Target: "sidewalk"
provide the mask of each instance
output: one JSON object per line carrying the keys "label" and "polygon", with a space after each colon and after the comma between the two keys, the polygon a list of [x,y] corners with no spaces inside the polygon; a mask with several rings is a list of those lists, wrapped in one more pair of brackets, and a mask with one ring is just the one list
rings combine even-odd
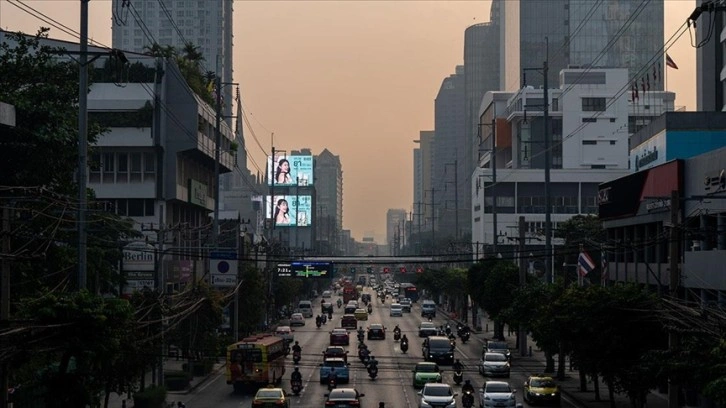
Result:
{"label": "sidewalk", "polygon": [[[225,368],[225,362],[216,362],[210,373],[204,376],[194,376],[191,380],[188,388],[180,391],[167,391],[167,403],[175,403],[180,401],[186,404],[187,401],[186,396],[204,383],[210,378]],[[133,397],[129,398],[126,394],[122,395],[112,393],[109,398],[109,408],[118,408],[122,407],[131,408],[134,406]],[[182,359],[166,358],[164,361],[164,371],[181,371],[187,360]],[[148,387],[151,379],[151,373],[147,373],[146,379]]]}
{"label": "sidewalk", "polygon": [[[556,372],[548,374],[554,378],[559,385],[563,398],[571,400],[580,407],[595,408],[612,408],[607,386],[600,378],[599,385],[599,394],[600,400],[597,402],[593,383],[588,376],[587,381],[587,391],[580,391],[579,371],[572,371],[567,367],[564,380],[556,380]],[[512,351],[513,361],[513,371],[517,366],[529,368],[538,367],[539,371],[535,369],[532,374],[543,373],[546,361],[544,353],[538,349],[534,341],[528,336],[527,349],[531,351],[531,355],[521,356],[516,346],[516,332],[510,333],[505,329],[505,339]],[[668,395],[651,389],[651,393],[647,397],[647,408],[668,408]],[[473,333],[484,340],[493,340],[494,323],[482,315],[482,331],[473,329]],[[632,404],[626,394],[614,393],[615,407],[620,408],[631,408]],[[518,391],[518,400],[521,401],[522,384],[511,383]],[[446,310],[440,306],[438,311],[445,316],[450,316]],[[448,317],[451,322],[459,323],[461,321]],[[557,356],[555,356],[555,371],[557,368]]]}

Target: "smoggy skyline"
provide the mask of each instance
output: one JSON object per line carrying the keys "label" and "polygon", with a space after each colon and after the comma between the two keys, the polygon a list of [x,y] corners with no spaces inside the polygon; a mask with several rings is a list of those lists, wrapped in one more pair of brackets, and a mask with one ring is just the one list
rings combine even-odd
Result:
{"label": "smoggy skyline", "polygon": [[[443,79],[453,73],[456,66],[463,63],[464,31],[469,25],[489,21],[490,0],[480,1],[235,1],[234,7],[234,82],[240,83],[243,105],[257,140],[267,151],[262,151],[246,127],[245,134],[252,173],[263,172],[251,163],[263,166],[271,148],[273,131],[275,149],[288,151],[310,148],[316,155],[326,148],[341,158],[344,175],[343,225],[357,239],[373,235],[379,244],[385,241],[386,213],[389,208],[412,209],[413,177],[412,151],[420,130],[433,130],[435,98]],[[695,50],[687,32],[667,51],[680,68],[667,70],[667,89],[676,92],[676,105],[695,110]],[[79,31],[80,0],[27,0],[22,2],[73,30]],[[16,0],[0,1],[0,28],[32,34],[41,26],[52,26],[15,6]],[[111,0],[90,0],[89,37],[103,45],[111,45]],[[695,0],[666,0],[665,5],[665,40],[669,39],[691,13],[696,4]],[[52,27],[51,38],[78,41],[73,35]]]}

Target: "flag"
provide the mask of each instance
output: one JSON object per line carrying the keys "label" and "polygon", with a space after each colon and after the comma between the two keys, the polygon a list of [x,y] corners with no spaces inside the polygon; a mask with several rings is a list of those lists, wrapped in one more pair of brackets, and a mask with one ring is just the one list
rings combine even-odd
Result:
{"label": "flag", "polygon": [[655,63],[653,66],[653,76],[654,84],[657,83],[657,73]]}
{"label": "flag", "polygon": [[578,269],[580,276],[584,277],[590,272],[596,268],[596,265],[590,256],[587,252],[583,250],[579,255],[578,260]]}
{"label": "flag", "polygon": [[635,100],[639,100],[639,92],[637,84],[637,79],[633,84],[634,89],[635,93]]}
{"label": "flag", "polygon": [[641,78],[641,87],[644,94],[646,91],[646,89],[645,78]]}
{"label": "flag", "polygon": [[637,98],[637,89],[635,85],[633,84],[631,84],[631,100],[634,102]]}
{"label": "flag", "polygon": [[609,279],[609,273],[608,266],[607,255],[605,251],[601,251],[601,279],[603,286],[606,285],[606,284]]}
{"label": "flag", "polygon": [[650,88],[650,75],[648,72],[646,75],[646,81],[647,89],[649,92]]}
{"label": "flag", "polygon": [[678,67],[671,57],[666,53],[666,63],[667,67],[670,67],[674,69],[678,69]]}

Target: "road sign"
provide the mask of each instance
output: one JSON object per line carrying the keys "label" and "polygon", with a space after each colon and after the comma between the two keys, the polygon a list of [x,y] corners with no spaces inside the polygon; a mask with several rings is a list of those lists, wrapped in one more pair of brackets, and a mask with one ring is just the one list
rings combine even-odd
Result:
{"label": "road sign", "polygon": [[384,267],[383,269],[383,273],[388,274],[390,272],[390,268],[388,267]]}
{"label": "road sign", "polygon": [[217,287],[234,287],[237,283],[237,276],[238,268],[237,253],[232,251],[215,251],[210,253],[210,267],[211,285]]}
{"label": "road sign", "polygon": [[292,277],[293,275],[291,264],[287,263],[283,264],[278,264],[277,267],[277,277]]}
{"label": "road sign", "polygon": [[406,271],[406,267],[400,267],[400,272],[403,274],[405,274],[407,270]]}
{"label": "road sign", "polygon": [[424,272],[424,268],[422,267],[417,267],[416,269],[416,273],[422,273]]}
{"label": "road sign", "polygon": [[335,268],[331,262],[313,262],[297,261],[291,263],[292,272],[294,277],[317,278],[327,278],[332,276]]}

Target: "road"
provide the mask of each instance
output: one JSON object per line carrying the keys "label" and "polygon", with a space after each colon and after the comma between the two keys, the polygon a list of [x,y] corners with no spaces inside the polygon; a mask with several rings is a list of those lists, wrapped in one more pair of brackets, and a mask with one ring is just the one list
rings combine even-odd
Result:
{"label": "road", "polygon": [[[373,295],[373,311],[368,321],[358,322],[365,326],[372,323],[382,323],[387,329],[387,340],[365,340],[368,347],[379,362],[379,377],[374,381],[369,378],[364,366],[357,357],[356,333],[351,331],[351,342],[349,348],[350,384],[340,386],[353,387],[366,395],[362,399],[363,407],[377,407],[380,402],[385,402],[386,408],[417,407],[419,403],[417,392],[412,385],[412,368],[418,361],[423,361],[421,347],[422,339],[418,337],[418,326],[421,321],[419,304],[414,304],[411,313],[404,313],[403,317],[389,317],[389,301],[383,304]],[[307,326],[295,328],[295,339],[302,345],[303,355],[299,366],[303,376],[305,390],[298,396],[292,396],[291,407],[323,407],[327,387],[319,382],[318,366],[322,361],[322,352],[329,344],[328,332],[339,325],[343,310],[336,308],[332,320],[319,329],[315,327],[314,319],[307,319]],[[230,385],[226,385],[223,371],[184,398],[188,408],[205,407],[228,408],[251,407],[252,395],[235,395]],[[456,355],[466,367],[464,377],[470,380],[478,390],[486,380],[478,372],[478,363],[484,341],[483,337],[474,335],[466,345],[457,341]],[[519,364],[515,353],[510,379],[504,379],[517,389],[517,401],[522,402],[522,384],[529,373],[538,371],[540,367],[524,367]],[[410,340],[409,352],[404,354],[400,351],[399,344],[393,340],[393,328],[397,323]],[[452,366],[443,366],[443,382],[454,385]],[[289,362],[284,389],[289,390],[289,375],[293,366],[289,356]],[[433,322],[438,325],[445,324],[447,319],[439,313]],[[575,405],[563,397],[562,406],[566,407]],[[479,406],[479,399],[477,394],[475,406]],[[319,298],[313,303],[319,308]],[[460,387],[454,386],[456,392],[460,392]],[[372,293],[370,288],[366,288],[367,293]]]}

